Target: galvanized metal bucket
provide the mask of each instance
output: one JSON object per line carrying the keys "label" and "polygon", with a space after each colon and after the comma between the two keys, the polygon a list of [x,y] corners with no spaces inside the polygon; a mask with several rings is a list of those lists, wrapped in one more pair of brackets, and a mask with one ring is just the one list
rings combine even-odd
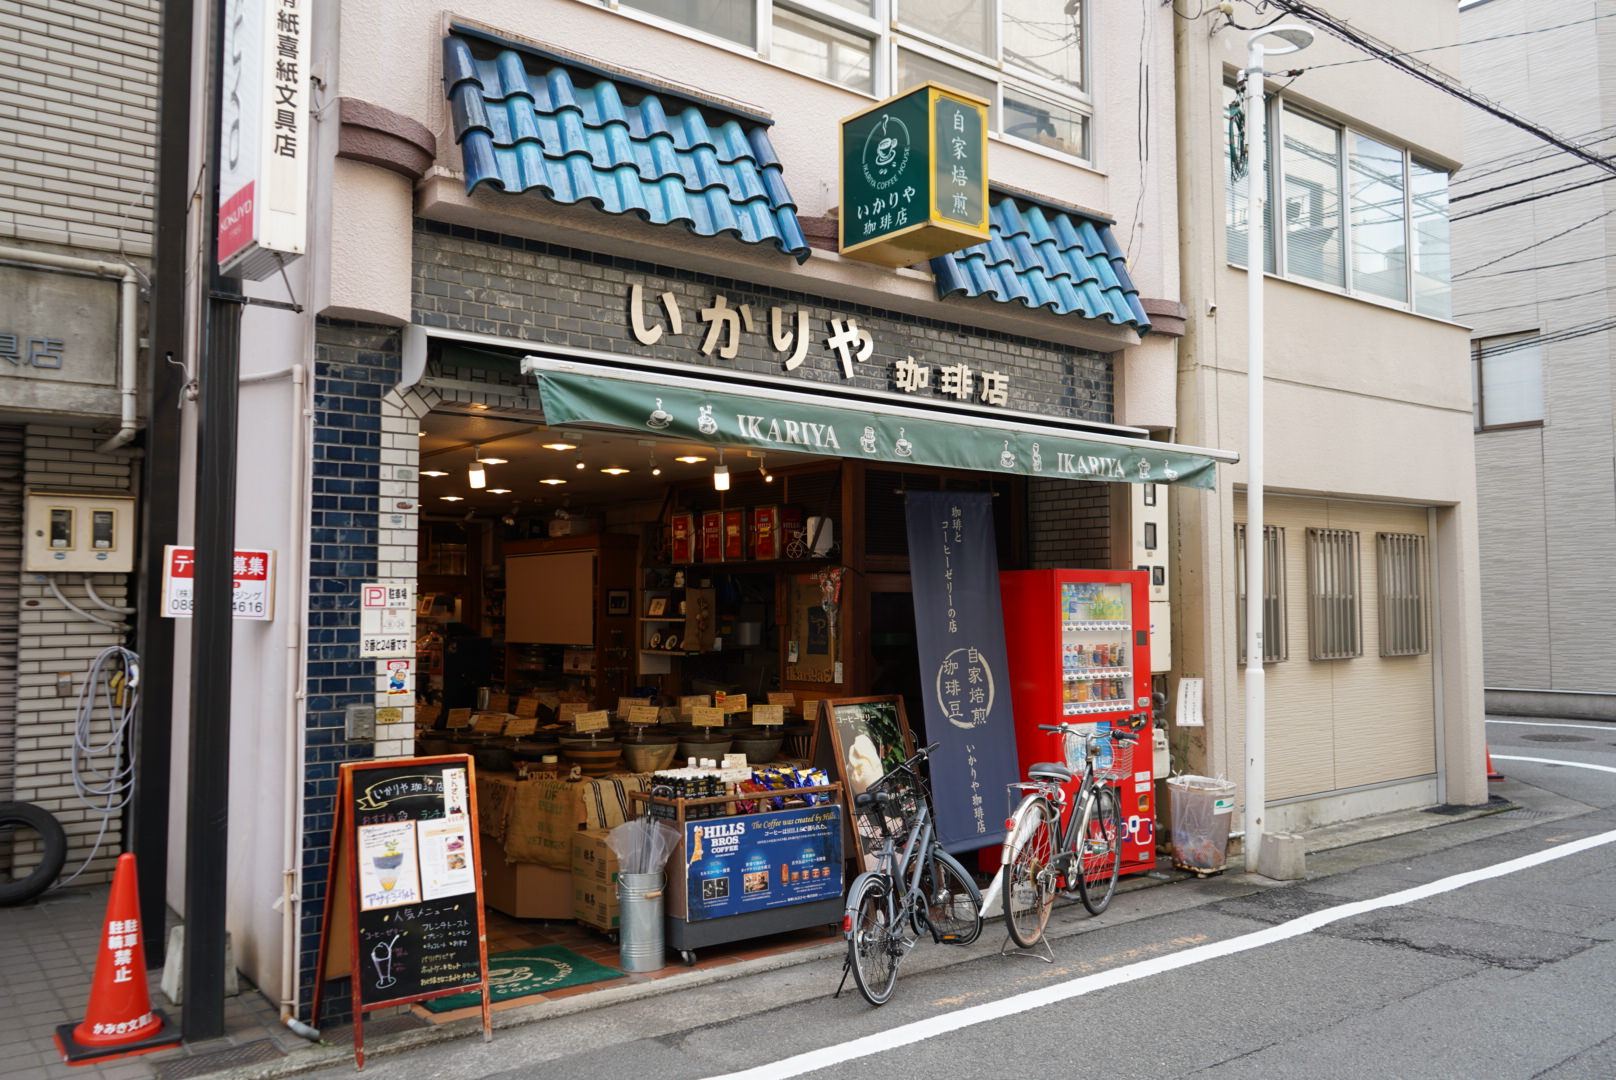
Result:
{"label": "galvanized metal bucket", "polygon": [[665,966],[665,955],[663,909],[664,872],[638,874],[620,873],[618,880],[618,896],[620,903],[620,967],[627,972],[655,971]]}

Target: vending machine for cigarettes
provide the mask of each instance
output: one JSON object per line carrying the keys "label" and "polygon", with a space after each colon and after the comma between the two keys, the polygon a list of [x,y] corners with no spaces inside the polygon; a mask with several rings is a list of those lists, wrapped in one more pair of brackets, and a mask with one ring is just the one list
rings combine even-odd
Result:
{"label": "vending machine for cigarettes", "polygon": [[[1115,782],[1125,829],[1121,873],[1149,870],[1155,866],[1155,817],[1153,799],[1148,572],[1132,570],[1102,571],[1056,569],[1003,572],[1000,577],[1019,762],[1023,774],[1034,762],[1064,762],[1060,736],[1037,729],[1039,724],[1081,723],[1095,731],[1130,730],[1138,736],[1128,774]],[[1069,797],[1077,794],[1076,780],[1068,788]],[[1107,754],[1097,766],[1111,765]]]}

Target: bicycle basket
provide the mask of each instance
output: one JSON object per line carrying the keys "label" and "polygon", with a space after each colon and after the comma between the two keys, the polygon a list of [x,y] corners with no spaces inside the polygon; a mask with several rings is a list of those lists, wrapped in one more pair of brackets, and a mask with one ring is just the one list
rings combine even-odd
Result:
{"label": "bicycle basket", "polygon": [[871,786],[870,791],[886,791],[893,797],[884,804],[859,808],[855,814],[855,830],[861,854],[874,856],[890,837],[900,845],[919,816],[921,805],[926,796],[922,783],[918,777],[906,772],[901,772],[888,777],[884,783]]}
{"label": "bicycle basket", "polygon": [[1130,776],[1133,770],[1133,759],[1136,742],[1120,742],[1104,736],[1100,741],[1099,755],[1096,760],[1096,777],[1110,781],[1120,781]]}

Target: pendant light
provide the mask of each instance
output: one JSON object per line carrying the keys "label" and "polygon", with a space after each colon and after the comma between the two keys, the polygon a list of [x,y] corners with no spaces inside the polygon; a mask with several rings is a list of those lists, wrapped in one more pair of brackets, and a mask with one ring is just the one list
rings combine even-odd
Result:
{"label": "pendant light", "polygon": [[713,476],[713,485],[715,490],[722,492],[730,490],[730,475],[728,466],[723,463],[724,450],[720,448],[718,452],[719,456],[719,463],[715,466]]}
{"label": "pendant light", "polygon": [[486,474],[482,460],[481,447],[474,447],[474,458],[468,467],[468,484],[473,489],[482,489],[486,487]]}

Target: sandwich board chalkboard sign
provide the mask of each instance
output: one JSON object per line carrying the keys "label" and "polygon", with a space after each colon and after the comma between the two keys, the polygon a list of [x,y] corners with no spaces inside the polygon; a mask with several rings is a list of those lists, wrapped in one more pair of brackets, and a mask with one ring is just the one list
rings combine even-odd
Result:
{"label": "sandwich board chalkboard sign", "polygon": [[363,1068],[363,1015],[367,1011],[470,991],[481,992],[484,1041],[491,1038],[486,932],[480,887],[481,869],[472,759],[464,754],[348,763],[341,765],[326,908],[313,1004],[313,1020],[318,1027],[320,998],[326,980],[350,974],[356,1067]]}

